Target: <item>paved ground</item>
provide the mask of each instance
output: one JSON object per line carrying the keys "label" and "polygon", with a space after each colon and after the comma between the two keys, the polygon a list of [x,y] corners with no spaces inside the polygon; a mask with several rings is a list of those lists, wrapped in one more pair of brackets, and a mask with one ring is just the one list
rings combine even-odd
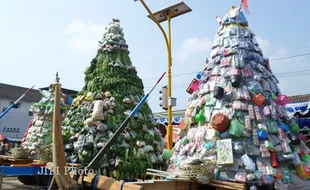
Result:
{"label": "paved ground", "polygon": [[25,185],[18,180],[17,177],[4,177],[3,179],[2,186],[2,190],[16,190],[14,189],[23,190],[28,190],[35,189],[40,190],[44,188],[42,188],[33,186],[29,186]]}

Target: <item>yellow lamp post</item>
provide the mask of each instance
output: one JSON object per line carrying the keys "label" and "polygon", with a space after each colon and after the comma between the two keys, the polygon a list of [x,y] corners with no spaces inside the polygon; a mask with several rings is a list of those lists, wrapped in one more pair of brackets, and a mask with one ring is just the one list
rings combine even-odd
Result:
{"label": "yellow lamp post", "polygon": [[[167,133],[168,145],[168,149],[171,150],[172,148],[172,106],[175,106],[175,98],[172,98],[171,72],[172,61],[171,48],[171,19],[181,15],[189,12],[192,11],[184,2],[180,2],[163,9],[160,10],[153,13],[151,11],[143,0],[140,0],[140,1],[149,14],[148,17],[154,21],[157,25],[161,31],[165,39],[167,49],[168,57],[168,128]],[[169,22],[168,23],[168,38],[165,31],[161,25],[160,23],[165,21]]]}

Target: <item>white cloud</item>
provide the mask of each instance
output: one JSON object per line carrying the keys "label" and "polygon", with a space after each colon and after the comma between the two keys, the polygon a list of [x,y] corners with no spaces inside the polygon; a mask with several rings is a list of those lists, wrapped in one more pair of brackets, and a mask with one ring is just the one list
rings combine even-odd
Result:
{"label": "white cloud", "polygon": [[270,44],[269,40],[263,39],[262,37],[258,36],[257,35],[256,39],[263,52],[263,53],[267,53],[270,49]]}
{"label": "white cloud", "polygon": [[270,59],[274,59],[284,57],[288,55],[287,49],[282,47],[281,48],[277,48],[273,47],[268,39],[265,39],[259,36],[257,36],[256,39],[259,45],[260,46],[265,57],[268,57]]}
{"label": "white cloud", "polygon": [[269,40],[257,36],[256,38],[259,44],[262,49],[264,56],[270,59],[271,68],[273,72],[279,80],[279,86],[282,92],[283,93],[289,95],[293,95],[309,93],[309,89],[304,87],[308,86],[309,76],[309,72],[301,72],[293,73],[297,71],[309,70],[310,68],[306,57],[301,57],[289,59],[284,59],[272,61],[273,59],[284,58],[293,55],[287,49],[283,47],[277,48],[272,45]]}
{"label": "white cloud", "polygon": [[182,42],[180,51],[179,52],[176,56],[176,57],[179,61],[183,61],[189,57],[194,55],[198,53],[202,53],[203,52],[207,54],[212,44],[211,40],[208,38],[203,38],[191,37],[193,38],[189,38]]}
{"label": "white cloud", "polygon": [[73,20],[65,29],[64,27],[63,33],[65,37],[66,42],[74,52],[79,53],[91,53],[96,52],[96,50],[98,46],[98,41],[100,40],[105,29],[105,25],[99,24],[97,24],[92,21],[86,21],[86,22],[79,20]]}

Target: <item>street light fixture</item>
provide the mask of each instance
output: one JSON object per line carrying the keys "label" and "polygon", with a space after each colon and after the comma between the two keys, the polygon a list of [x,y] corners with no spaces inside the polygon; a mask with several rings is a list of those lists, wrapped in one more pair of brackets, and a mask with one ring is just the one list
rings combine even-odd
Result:
{"label": "street light fixture", "polygon": [[[192,11],[184,2],[179,2],[175,4],[168,7],[155,12],[153,14],[156,20],[160,23],[168,20],[167,13],[170,12],[171,14],[170,19]],[[153,20],[151,15],[148,15],[149,18]]]}
{"label": "street light fixture", "polygon": [[[167,133],[168,145],[168,149],[172,150],[172,106],[176,106],[176,99],[171,97],[172,95],[171,74],[172,59],[171,50],[171,19],[189,12],[192,11],[184,2],[180,2],[163,9],[160,10],[153,13],[151,11],[143,0],[140,0],[140,1],[149,14],[148,17],[152,19],[157,25],[161,31],[164,37],[166,43],[168,58],[168,128]],[[168,38],[166,32],[160,24],[160,23],[166,21],[168,21]],[[136,1],[138,0],[133,0]]]}

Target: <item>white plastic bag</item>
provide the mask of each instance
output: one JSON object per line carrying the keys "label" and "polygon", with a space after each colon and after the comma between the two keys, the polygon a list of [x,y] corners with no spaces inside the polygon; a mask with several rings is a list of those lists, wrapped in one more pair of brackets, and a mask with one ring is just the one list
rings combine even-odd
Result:
{"label": "white plastic bag", "polygon": [[92,119],[95,120],[104,120],[103,110],[104,102],[101,100],[96,100],[94,103],[94,107],[92,115]]}

